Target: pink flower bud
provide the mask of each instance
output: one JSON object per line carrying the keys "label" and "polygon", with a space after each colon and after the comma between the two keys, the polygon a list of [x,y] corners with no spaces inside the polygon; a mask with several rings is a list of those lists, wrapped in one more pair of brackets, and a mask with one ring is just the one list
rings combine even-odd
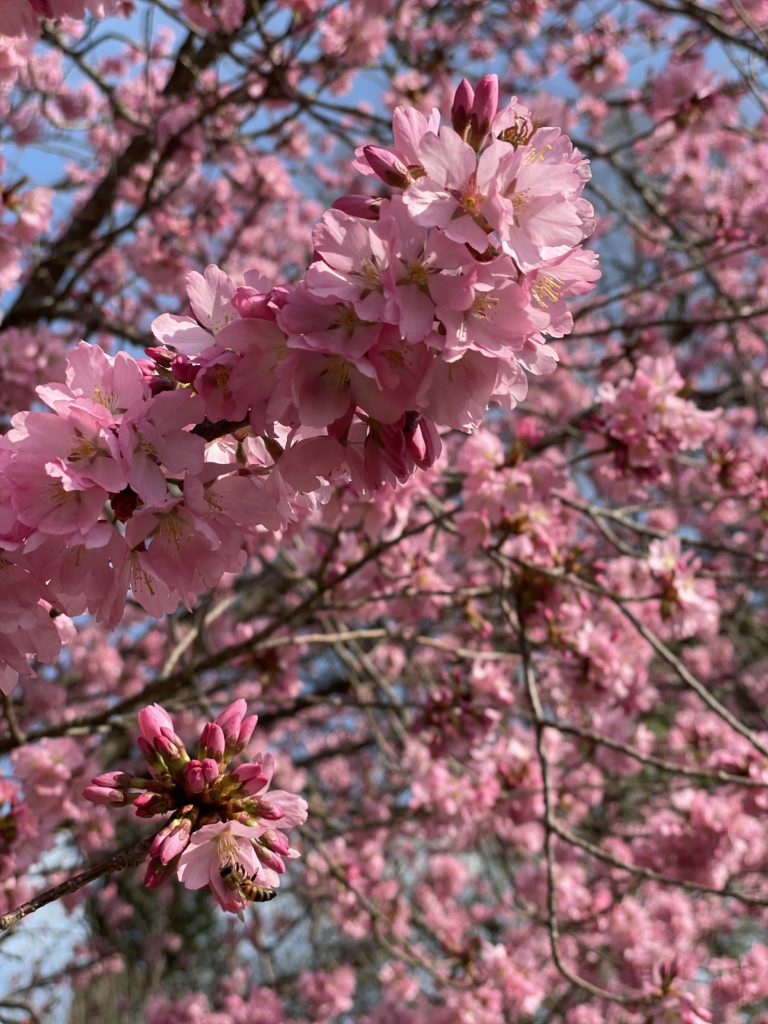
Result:
{"label": "pink flower bud", "polygon": [[217,761],[211,758],[205,758],[201,763],[201,768],[204,779],[207,785],[213,782],[219,777],[219,765]]}
{"label": "pink flower bud", "polygon": [[499,108],[499,78],[495,75],[487,75],[480,79],[475,90],[475,97],[472,106],[472,133],[482,134],[481,142],[487,134],[491,123],[494,119]]}
{"label": "pink flower bud", "polygon": [[245,795],[250,796],[256,795],[260,793],[268,786],[271,776],[266,774],[261,765],[255,764],[246,764],[237,768],[233,774],[237,778],[241,785],[241,790]]}
{"label": "pink flower bud", "polygon": [[202,730],[198,747],[198,752],[201,759],[212,758],[220,762],[224,760],[225,744],[225,738],[221,726],[214,722],[212,723],[206,723]]}
{"label": "pink flower bud", "polygon": [[381,454],[386,464],[398,479],[402,481],[406,480],[410,476],[413,466],[407,455],[402,426],[399,421],[394,424],[385,424],[380,427],[380,434]]}
{"label": "pink flower bud", "polygon": [[277,821],[281,819],[285,816],[285,812],[280,808],[265,802],[259,802],[258,807],[259,807],[258,816],[261,820],[268,821]]}
{"label": "pink flower bud", "polygon": [[184,747],[179,738],[174,735],[161,735],[155,739],[154,746],[157,751],[166,762],[178,760],[184,751]]}
{"label": "pink flower bud", "polygon": [[192,760],[184,767],[184,783],[188,792],[193,793],[199,793],[205,788],[205,782],[201,762],[197,760]]}
{"label": "pink flower bud", "polygon": [[241,752],[249,742],[258,720],[258,716],[254,715],[246,717],[247,705],[242,697],[231,704],[215,719],[215,723],[221,728],[225,741],[225,761]]}
{"label": "pink flower bud", "polygon": [[231,302],[242,318],[254,318],[272,321],[276,319],[275,313],[270,304],[270,298],[269,294],[261,292],[251,286],[241,286],[236,291]]}
{"label": "pink flower bud", "polygon": [[434,464],[442,449],[442,445],[434,423],[427,418],[416,414],[407,413],[404,435],[407,452],[419,468],[427,468]]}
{"label": "pink flower bud", "polygon": [[138,724],[141,735],[149,745],[153,745],[156,738],[162,735],[162,729],[170,730],[173,735],[173,722],[167,712],[158,704],[152,704],[142,709],[138,715]]}
{"label": "pink flower bud", "polygon": [[451,115],[453,128],[458,134],[463,136],[469,126],[475,95],[471,85],[466,79],[462,79],[456,91],[453,101]]}
{"label": "pink flower bud", "polygon": [[285,865],[281,857],[276,853],[257,844],[256,851],[257,857],[262,864],[281,874],[286,870]]}
{"label": "pink flower bud", "polygon": [[351,216],[367,220],[379,220],[382,198],[375,198],[362,195],[347,194],[334,201],[331,207]]}
{"label": "pink flower bud", "polygon": [[385,461],[382,456],[381,447],[373,435],[369,434],[366,438],[364,445],[364,466],[366,482],[372,490],[376,490],[389,480]]}
{"label": "pink flower bud", "polygon": [[85,788],[83,792],[84,798],[96,804],[104,805],[117,806],[125,805],[129,801],[125,792],[111,788],[106,788],[96,785],[92,785]]}
{"label": "pink flower bud", "polygon": [[153,396],[164,392],[176,390],[176,383],[166,377],[155,375],[148,380],[150,391]]}
{"label": "pink flower bud", "polygon": [[173,805],[168,795],[145,792],[138,795],[136,799],[133,803],[136,815],[142,818],[148,818],[158,814],[166,813]]}
{"label": "pink flower bud", "polygon": [[284,833],[270,829],[263,833],[259,840],[259,842],[269,849],[279,854],[286,855],[289,853],[290,845],[288,840]]}
{"label": "pink flower bud", "polygon": [[153,772],[157,773],[167,772],[167,767],[162,758],[142,736],[136,739],[138,747]]}
{"label": "pink flower bud", "polygon": [[275,286],[269,294],[270,302],[276,309],[282,309],[288,301],[288,297],[294,289],[289,286]]}
{"label": "pink flower bud", "polygon": [[170,350],[162,346],[150,346],[145,349],[146,354],[156,363],[166,368],[170,367],[175,354]]}
{"label": "pink flower bud", "polygon": [[92,779],[92,784],[106,789],[116,789],[143,788],[143,780],[136,778],[125,772],[119,771],[112,771],[100,775]]}
{"label": "pink flower bud", "polygon": [[214,724],[218,725],[222,731],[227,745],[236,742],[243,721],[247,710],[247,706],[246,702],[243,698],[239,698],[226,707],[214,720]]}
{"label": "pink flower bud", "polygon": [[258,715],[251,715],[244,719],[239,730],[237,742],[238,752],[244,749],[248,744],[250,740],[258,722]]}
{"label": "pink flower bud", "polygon": [[179,819],[175,819],[155,836],[149,852],[150,858],[159,860],[162,865],[166,865],[181,853],[188,844],[192,827],[192,823],[187,817]]}
{"label": "pink flower bud", "polygon": [[151,859],[148,864],[144,880],[144,886],[151,889],[157,888],[170,878],[176,868],[172,863],[163,864],[157,859]]}
{"label": "pink flower bud", "polygon": [[368,145],[363,148],[363,153],[370,167],[379,178],[391,187],[406,188],[412,180],[409,170],[395,154],[383,147]]}
{"label": "pink flower bud", "polygon": [[171,371],[175,380],[182,384],[189,384],[193,382],[199,371],[199,367],[195,364],[185,355],[178,355],[174,357],[171,367]]}

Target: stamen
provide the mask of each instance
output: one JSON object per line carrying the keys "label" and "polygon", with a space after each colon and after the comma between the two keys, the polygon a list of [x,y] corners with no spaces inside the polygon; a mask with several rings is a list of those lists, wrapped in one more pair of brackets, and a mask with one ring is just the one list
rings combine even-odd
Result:
{"label": "stamen", "polygon": [[351,336],[357,325],[362,322],[351,305],[338,304],[339,314],[337,321],[338,326],[345,328]]}
{"label": "stamen", "polygon": [[328,358],[326,366],[322,373],[330,387],[340,391],[349,385],[351,378],[352,366],[345,358],[338,356]]}
{"label": "stamen", "polygon": [[557,302],[564,287],[564,282],[555,276],[547,274],[541,274],[531,288],[532,294],[535,300],[542,308],[546,308],[551,304]]}
{"label": "stamen", "polygon": [[475,297],[472,305],[469,310],[470,315],[478,319],[486,319],[490,311],[498,305],[499,301],[497,297],[480,294]]}
{"label": "stamen", "polygon": [[501,140],[511,144],[515,148],[521,145],[526,145],[534,133],[534,129],[524,117],[516,116],[514,124],[503,131],[500,136]]}
{"label": "stamen", "polygon": [[541,150],[533,147],[527,152],[523,160],[524,165],[529,165],[535,162],[543,162],[546,154],[553,149],[552,144],[547,144]]}

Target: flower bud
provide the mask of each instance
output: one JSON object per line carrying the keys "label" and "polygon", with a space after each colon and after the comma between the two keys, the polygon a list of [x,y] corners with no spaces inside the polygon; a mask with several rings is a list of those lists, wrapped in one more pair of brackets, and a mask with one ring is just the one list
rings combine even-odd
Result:
{"label": "flower bud", "polygon": [[257,795],[267,788],[271,777],[271,771],[268,775],[261,764],[246,764],[238,767],[233,774],[236,779],[240,782],[240,788],[242,793],[247,796],[252,796]]}
{"label": "flower bud", "polygon": [[232,743],[237,737],[248,707],[244,698],[239,698],[226,707],[215,719],[214,723],[220,727],[223,733],[226,745]]}
{"label": "flower bud", "polygon": [[389,150],[379,146],[368,145],[363,148],[363,154],[374,173],[389,186],[406,189],[412,180],[409,170],[397,156]]}
{"label": "flower bud", "polygon": [[225,741],[225,761],[229,759],[242,751],[250,740],[258,720],[258,716],[254,715],[246,717],[247,705],[244,699],[240,698],[227,707],[215,720],[215,724],[221,728]]}
{"label": "flower bud", "polygon": [[258,715],[246,716],[242,723],[238,734],[237,745],[237,753],[243,750],[249,743],[258,721]]}
{"label": "flower bud", "polygon": [[433,465],[441,453],[442,446],[440,438],[434,423],[429,419],[418,414],[406,413],[406,423],[403,431],[407,452],[419,468],[425,469]]}
{"label": "flower bud", "polygon": [[175,380],[182,384],[189,384],[193,383],[199,371],[199,367],[195,364],[185,355],[179,354],[174,357],[171,367],[171,371]]}
{"label": "flower bud", "polygon": [[170,368],[173,359],[176,353],[164,346],[147,346],[145,350],[146,355],[157,364],[167,369]]}
{"label": "flower bud", "polygon": [[189,793],[200,793],[205,787],[205,780],[203,774],[201,762],[197,760],[193,759],[184,767],[184,783],[186,788]]}
{"label": "flower bud", "polygon": [[331,208],[360,219],[371,220],[379,220],[382,199],[361,195],[347,194],[334,201]]}
{"label": "flower bud", "polygon": [[282,858],[276,853],[264,847],[260,843],[256,845],[255,851],[260,863],[280,874],[284,873],[286,869]]}
{"label": "flower bud", "polygon": [[173,861],[164,864],[158,859],[153,858],[149,860],[144,880],[144,886],[151,889],[157,888],[170,878],[175,870],[175,865]]}
{"label": "flower bud", "polygon": [[275,852],[286,856],[291,848],[288,840],[284,833],[269,829],[263,833],[258,841],[267,848]]}
{"label": "flower bud", "polygon": [[136,815],[141,818],[148,818],[158,814],[162,814],[172,809],[173,803],[169,795],[156,793],[145,792],[139,794],[133,803]]}
{"label": "flower bud", "polygon": [[257,801],[258,809],[258,818],[264,821],[277,821],[281,819],[285,816],[285,812],[280,808],[267,802]]}
{"label": "flower bud", "polygon": [[475,92],[470,121],[470,129],[468,137],[468,141],[477,152],[480,148],[490,129],[491,123],[497,112],[499,95],[498,77],[494,75],[486,75],[481,80]]}
{"label": "flower bud", "polygon": [[85,789],[83,795],[92,802],[107,805],[120,806],[132,803],[137,799],[138,793],[130,794],[130,790],[144,791],[150,783],[149,780],[120,771],[112,771],[98,776],[92,779],[91,785]]}
{"label": "flower bud", "polygon": [[170,769],[180,771],[189,760],[189,756],[182,741],[170,730],[163,729],[163,734],[155,740],[154,746]]}
{"label": "flower bud", "polygon": [[152,704],[142,709],[138,715],[138,724],[141,735],[150,746],[162,734],[162,730],[166,729],[173,733],[173,722],[167,712],[158,704]]}
{"label": "flower bud", "polygon": [[83,790],[83,794],[84,798],[96,804],[114,806],[122,806],[129,802],[129,800],[126,793],[116,789],[106,788],[96,785],[90,785]]}
{"label": "flower bud", "polygon": [[176,390],[176,383],[165,376],[154,375],[148,381],[151,395],[154,396],[164,392]]}
{"label": "flower bud", "polygon": [[454,96],[451,114],[453,128],[460,135],[464,137],[470,123],[470,117],[474,101],[475,95],[471,85],[466,79],[462,79]]}
{"label": "flower bud", "polygon": [[168,769],[163,759],[143,737],[138,737],[136,742],[141,752],[148,764],[154,775],[166,774]]}
{"label": "flower bud", "polygon": [[294,289],[288,286],[284,286],[276,285],[269,293],[270,304],[276,309],[282,309],[286,304],[290,295]]}
{"label": "flower bud", "polygon": [[402,428],[399,423],[381,425],[379,434],[381,447],[381,454],[384,461],[389,468],[399,480],[404,481],[410,476],[412,469],[412,462],[407,458],[405,440]]}
{"label": "flower bud", "polygon": [[221,763],[224,759],[225,745],[225,739],[224,734],[220,726],[215,722],[211,723],[206,723],[201,732],[198,748],[198,754],[201,759],[212,758]]}
{"label": "flower bud", "polygon": [[368,485],[372,490],[376,490],[388,481],[388,476],[386,464],[382,456],[381,447],[378,441],[373,434],[369,433],[364,444],[364,464],[365,478]]}
{"label": "flower bud", "polygon": [[236,291],[231,302],[241,317],[247,319],[252,318],[275,321],[276,317],[274,309],[270,306],[270,295],[259,291],[255,288],[248,286],[241,286]]}
{"label": "flower bud", "polygon": [[92,784],[106,789],[125,790],[132,788],[145,788],[145,780],[121,771],[112,771],[100,775],[92,779]]}
{"label": "flower bud", "polygon": [[186,817],[181,817],[173,820],[156,835],[150,848],[149,853],[150,858],[159,860],[162,865],[166,865],[181,853],[188,844],[192,828],[192,821]]}

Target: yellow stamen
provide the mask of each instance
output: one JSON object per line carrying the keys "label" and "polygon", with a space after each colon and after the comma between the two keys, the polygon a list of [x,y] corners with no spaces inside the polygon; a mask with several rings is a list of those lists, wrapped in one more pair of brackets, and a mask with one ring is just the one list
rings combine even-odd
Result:
{"label": "yellow stamen", "polygon": [[336,390],[341,390],[349,385],[351,379],[352,365],[342,357],[338,356],[332,356],[327,361],[326,367],[322,372],[322,376],[326,378],[327,383]]}
{"label": "yellow stamen", "polygon": [[378,287],[381,282],[379,269],[373,260],[368,259],[363,262],[358,273],[365,283],[371,287]]}
{"label": "yellow stamen", "polygon": [[547,144],[541,149],[537,149],[536,147],[532,147],[526,154],[523,161],[524,165],[529,165],[535,162],[543,162],[546,154],[553,149],[552,144]]}
{"label": "yellow stamen", "polygon": [[543,308],[547,308],[550,304],[557,302],[564,287],[564,283],[560,279],[553,275],[545,274],[541,274],[533,285],[531,289],[533,297],[538,304]]}
{"label": "yellow stamen", "polygon": [[484,294],[478,294],[475,298],[472,305],[469,310],[468,313],[478,319],[485,319],[493,308],[498,305],[499,299],[493,296],[489,296]]}

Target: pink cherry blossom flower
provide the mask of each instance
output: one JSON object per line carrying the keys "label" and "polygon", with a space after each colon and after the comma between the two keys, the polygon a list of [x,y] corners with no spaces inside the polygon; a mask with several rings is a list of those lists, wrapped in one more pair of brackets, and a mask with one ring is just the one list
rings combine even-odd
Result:
{"label": "pink cherry blossom flower", "polygon": [[420,161],[427,175],[420,178],[405,191],[403,201],[416,224],[426,227],[440,227],[450,240],[471,245],[479,253],[485,252],[488,242],[488,233],[481,219],[481,208],[485,198],[479,190],[477,157],[471,146],[460,138],[453,129],[443,126],[437,135],[425,134],[419,148]]}
{"label": "pink cherry blossom flower", "polygon": [[253,827],[234,820],[205,825],[193,833],[179,860],[177,871],[178,878],[188,889],[200,889],[208,885],[222,909],[232,912],[239,912],[247,906],[247,901],[242,894],[228,886],[221,874],[222,868],[232,867],[241,868],[248,877],[269,886],[275,880],[267,877],[256,854],[253,841],[258,839],[265,831],[264,826]]}

